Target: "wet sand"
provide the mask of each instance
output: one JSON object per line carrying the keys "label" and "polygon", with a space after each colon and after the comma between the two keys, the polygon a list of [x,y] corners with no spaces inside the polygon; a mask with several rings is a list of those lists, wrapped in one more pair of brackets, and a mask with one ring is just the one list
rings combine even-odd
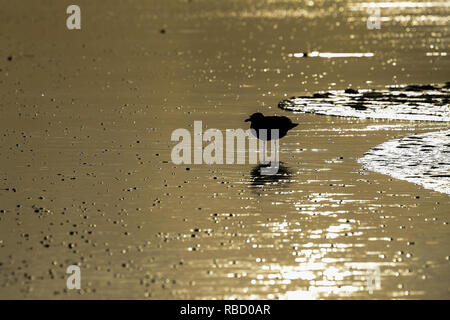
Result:
{"label": "wet sand", "polygon": [[377,172],[390,175],[395,178],[404,180],[424,186],[426,188],[450,195],[450,143],[450,130],[445,131],[429,132],[419,135],[414,135],[391,141],[386,142],[378,146],[371,148],[358,162],[362,164],[364,168]]}
{"label": "wet sand", "polygon": [[[65,4],[54,1],[22,4],[2,3],[1,21],[0,85],[5,88],[0,94],[0,210],[0,298],[87,298],[192,299],[249,298],[273,299],[300,298],[450,298],[448,195],[363,169],[357,160],[373,146],[409,135],[448,129],[448,123],[343,118],[291,113],[277,109],[277,102],[288,97],[327,90],[418,83],[446,83],[450,64],[447,56],[427,56],[427,51],[445,52],[442,42],[449,29],[443,7],[383,9],[384,16],[392,17],[377,31],[366,30],[364,14],[348,1],[320,1],[311,6],[290,2],[212,2],[192,0],[168,5],[166,1],[119,1],[113,6],[80,0],[83,19],[81,32],[65,30]],[[284,115],[301,124],[280,141],[282,169],[277,177],[263,179],[254,175],[255,165],[174,165],[170,160],[172,130],[182,127],[192,131],[194,120],[202,120],[207,128],[246,128],[243,120],[255,111]],[[328,52],[375,52],[374,58],[338,59],[289,59],[289,53],[313,50]],[[81,290],[66,290],[66,267],[77,263],[82,271]],[[371,293],[366,282],[378,266],[382,285]],[[399,23],[398,16],[415,20]]]}

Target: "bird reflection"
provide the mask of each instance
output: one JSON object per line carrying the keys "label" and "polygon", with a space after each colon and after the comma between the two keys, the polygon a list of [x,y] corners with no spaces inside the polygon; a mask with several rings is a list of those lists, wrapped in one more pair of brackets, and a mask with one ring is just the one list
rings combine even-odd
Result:
{"label": "bird reflection", "polygon": [[251,183],[251,187],[262,187],[266,185],[279,185],[286,184],[290,182],[290,177],[293,175],[291,170],[280,162],[279,164],[278,173],[271,175],[265,175],[261,174],[261,169],[269,166],[267,165],[261,164],[254,167],[250,173],[252,179]]}

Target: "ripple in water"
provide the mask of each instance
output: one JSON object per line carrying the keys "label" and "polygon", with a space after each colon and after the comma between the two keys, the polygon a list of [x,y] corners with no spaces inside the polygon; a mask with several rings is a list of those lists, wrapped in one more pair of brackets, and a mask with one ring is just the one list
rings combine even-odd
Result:
{"label": "ripple in water", "polygon": [[[385,90],[376,91],[348,89],[344,91],[335,91],[323,93],[317,93],[309,97],[293,97],[278,103],[281,109],[297,112],[312,113],[323,115],[381,119],[437,121],[446,122],[450,121],[450,109],[449,105],[450,89],[450,82],[442,86],[424,85],[412,85],[400,88],[396,87]],[[450,195],[450,130],[410,136],[405,138],[389,141],[371,149],[358,161],[366,169],[418,184],[426,188]]]}
{"label": "ripple in water", "polygon": [[411,136],[386,142],[373,148],[357,161],[362,164],[365,169],[381,173],[390,175],[395,178],[404,180],[418,184],[426,188],[440,192],[450,194],[450,130],[434,132]]}
{"label": "ripple in water", "polygon": [[450,93],[450,82],[443,86],[421,85],[412,85],[404,87],[395,87],[384,90],[357,90],[351,89],[321,93],[317,93],[312,96],[293,97],[289,99],[281,101],[278,106],[282,109],[290,111],[335,116],[382,119],[437,121],[446,122],[450,121],[450,107],[449,103]]}

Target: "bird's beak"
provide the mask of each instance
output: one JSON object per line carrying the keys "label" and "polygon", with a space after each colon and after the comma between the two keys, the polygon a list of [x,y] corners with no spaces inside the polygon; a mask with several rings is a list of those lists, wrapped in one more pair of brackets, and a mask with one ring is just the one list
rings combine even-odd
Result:
{"label": "bird's beak", "polygon": [[249,118],[247,119],[243,122],[248,122],[252,120]]}

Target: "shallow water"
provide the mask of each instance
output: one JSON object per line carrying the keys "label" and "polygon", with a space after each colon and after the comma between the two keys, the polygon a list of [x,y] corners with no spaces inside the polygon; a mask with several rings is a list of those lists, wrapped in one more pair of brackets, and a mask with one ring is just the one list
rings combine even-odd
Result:
{"label": "shallow water", "polygon": [[[0,133],[0,298],[9,298],[339,298],[450,298],[449,264],[448,195],[363,169],[356,160],[371,148],[387,141],[414,134],[449,129],[445,123],[339,118],[306,114],[293,114],[277,109],[277,103],[287,97],[348,88],[384,88],[390,85],[444,83],[449,80],[448,42],[448,2],[395,2],[389,7],[382,5],[381,30],[367,30],[365,2],[337,1],[130,1],[107,3],[79,1],[83,17],[81,32],[65,30],[65,6],[57,1],[24,4],[2,1],[0,64]],[[301,124],[280,141],[282,167],[278,175],[266,178],[255,175],[255,165],[174,165],[170,160],[172,130],[182,127],[192,131],[194,120],[202,120],[205,128],[246,128],[243,120],[254,111],[284,115]],[[372,52],[374,57],[296,58],[293,53],[314,51],[333,53]],[[81,265],[82,291],[66,290],[66,267],[71,264]],[[379,269],[380,287],[367,286]]]}
{"label": "shallow water", "polygon": [[402,120],[415,121],[429,121],[450,122],[450,106],[449,102],[450,94],[450,82],[445,85],[437,86],[429,85],[419,86],[415,85],[403,87],[396,87],[383,90],[357,90],[351,89],[318,93],[311,96],[292,97],[282,101],[277,105],[282,109],[297,112],[312,113],[322,115],[342,116],[347,117]]}
{"label": "shallow water", "polygon": [[390,175],[396,178],[419,184],[427,188],[450,195],[450,130],[444,131],[432,132],[419,135],[414,135],[391,141],[386,142],[378,146],[371,148],[358,162],[362,163],[364,167],[370,170]]}

